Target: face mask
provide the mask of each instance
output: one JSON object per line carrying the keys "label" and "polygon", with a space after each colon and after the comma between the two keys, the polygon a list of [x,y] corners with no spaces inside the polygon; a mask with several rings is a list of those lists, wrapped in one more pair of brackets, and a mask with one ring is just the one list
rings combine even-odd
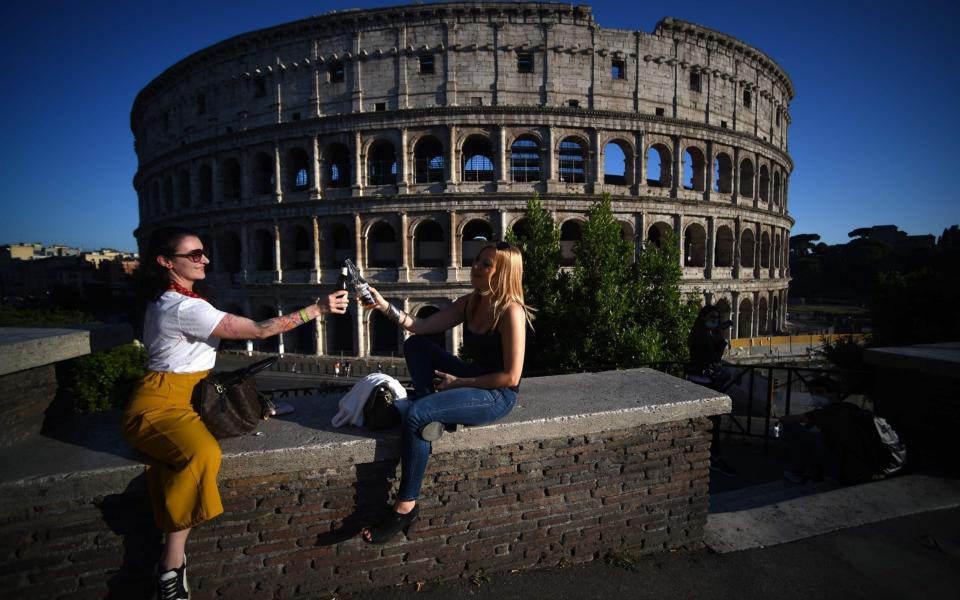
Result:
{"label": "face mask", "polygon": [[704,324],[707,329],[716,329],[719,327],[719,323],[714,321],[708,321],[704,323]]}

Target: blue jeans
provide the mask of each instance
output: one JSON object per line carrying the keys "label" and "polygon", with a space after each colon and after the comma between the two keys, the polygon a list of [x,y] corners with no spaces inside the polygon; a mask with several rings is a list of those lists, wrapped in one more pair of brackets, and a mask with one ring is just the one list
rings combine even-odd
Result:
{"label": "blue jeans", "polygon": [[401,428],[401,477],[398,499],[402,501],[416,500],[419,495],[432,445],[420,437],[420,431],[426,424],[436,421],[447,424],[481,425],[495,421],[507,415],[516,403],[517,394],[510,388],[485,389],[479,388],[458,388],[433,393],[434,370],[438,370],[459,377],[468,377],[480,375],[475,367],[464,362],[447,352],[425,337],[411,336],[404,344],[404,353],[409,372],[413,381],[414,393],[411,397],[412,403],[404,415]]}

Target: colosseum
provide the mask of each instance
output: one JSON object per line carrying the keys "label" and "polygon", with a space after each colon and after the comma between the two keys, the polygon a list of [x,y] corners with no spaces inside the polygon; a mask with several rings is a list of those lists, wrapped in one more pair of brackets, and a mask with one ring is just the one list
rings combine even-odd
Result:
{"label": "colosseum", "polygon": [[[787,151],[788,105],[795,92],[787,74],[765,54],[726,34],[668,17],[656,24],[652,33],[599,27],[589,6],[553,3],[456,2],[334,12],[236,36],[188,56],[151,81],[137,96],[130,115],[139,165],[133,182],[139,199],[141,242],[154,227],[175,224],[198,229],[212,257],[210,280],[219,307],[258,319],[292,311],[331,286],[345,257],[353,258],[383,294],[413,314],[428,315],[469,290],[469,265],[482,240],[500,239],[509,228],[522,233],[525,202],[537,192],[560,224],[564,260],[569,263],[588,206],[604,193],[610,194],[625,237],[637,245],[674,231],[682,245],[683,286],[720,305],[734,321],[733,337],[765,335],[784,328],[788,282],[788,182],[793,164]],[[399,353],[404,335],[390,321],[354,306],[349,317],[330,316],[259,349],[321,355],[379,356]],[[459,327],[442,339],[449,349],[460,347]]]}

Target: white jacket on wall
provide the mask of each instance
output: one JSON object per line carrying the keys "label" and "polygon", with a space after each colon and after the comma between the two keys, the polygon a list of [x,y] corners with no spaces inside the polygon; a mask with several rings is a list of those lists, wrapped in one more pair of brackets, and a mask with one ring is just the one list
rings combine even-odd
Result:
{"label": "white jacket on wall", "polygon": [[387,383],[395,398],[395,404],[403,415],[410,402],[406,400],[407,392],[397,379],[383,373],[371,373],[360,380],[340,399],[338,412],[332,417],[331,424],[335,427],[340,427],[344,425],[363,426],[363,408],[372,391],[382,383]]}

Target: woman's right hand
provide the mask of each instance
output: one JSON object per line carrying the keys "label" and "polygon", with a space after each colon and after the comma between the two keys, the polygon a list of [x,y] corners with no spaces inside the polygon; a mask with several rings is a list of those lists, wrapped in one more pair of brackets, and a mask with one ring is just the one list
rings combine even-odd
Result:
{"label": "woman's right hand", "polygon": [[372,285],[368,288],[375,301],[375,305],[370,308],[375,308],[381,312],[385,312],[389,308],[389,304],[379,293]]}
{"label": "woman's right hand", "polygon": [[347,290],[340,290],[318,299],[317,304],[320,309],[321,313],[345,314],[346,312],[349,300]]}

